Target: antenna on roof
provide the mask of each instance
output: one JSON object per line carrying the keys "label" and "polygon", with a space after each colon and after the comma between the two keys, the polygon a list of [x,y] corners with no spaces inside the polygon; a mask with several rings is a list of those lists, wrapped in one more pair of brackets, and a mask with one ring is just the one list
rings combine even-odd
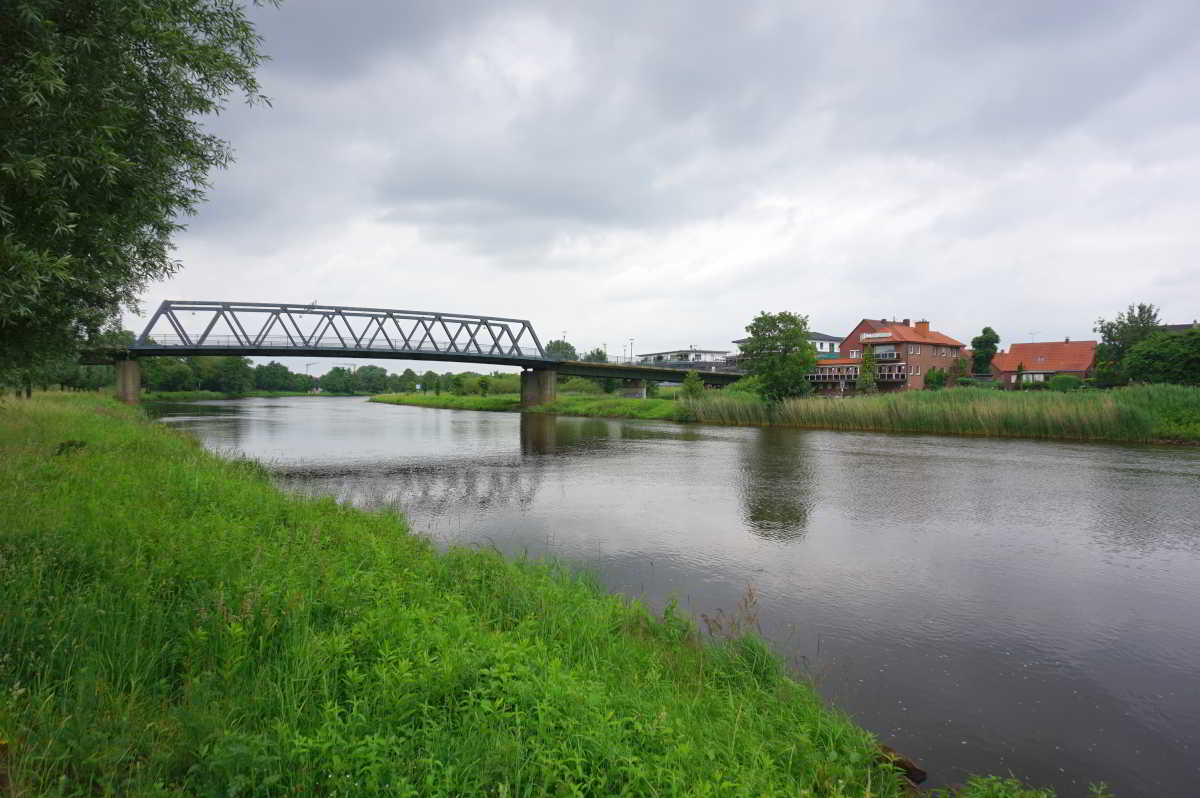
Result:
{"label": "antenna on roof", "polygon": [[1036,336],[1038,332],[1039,331],[1033,330],[1035,331],[1029,331],[1030,339],[1030,343],[1034,342]]}

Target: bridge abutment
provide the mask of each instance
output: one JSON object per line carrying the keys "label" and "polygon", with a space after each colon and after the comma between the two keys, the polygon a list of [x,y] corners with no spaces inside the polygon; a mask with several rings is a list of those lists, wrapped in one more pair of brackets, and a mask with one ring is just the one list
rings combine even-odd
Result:
{"label": "bridge abutment", "polygon": [[557,369],[538,369],[536,370],[526,370],[521,373],[521,407],[525,408],[552,402],[556,399]]}
{"label": "bridge abutment", "polygon": [[130,358],[122,360],[117,360],[115,364],[116,374],[116,396],[118,400],[127,404],[138,404],[140,400],[140,366],[138,360]]}

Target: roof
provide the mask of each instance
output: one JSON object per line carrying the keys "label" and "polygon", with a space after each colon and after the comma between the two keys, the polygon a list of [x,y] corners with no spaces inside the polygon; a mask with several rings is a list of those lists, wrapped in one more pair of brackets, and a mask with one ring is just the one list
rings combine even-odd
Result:
{"label": "roof", "polygon": [[899,322],[884,322],[871,319],[863,319],[856,328],[864,323],[871,328],[871,332],[876,334],[889,333],[888,336],[869,340],[875,343],[886,343],[890,341],[909,343],[924,343],[944,346],[961,347],[965,344],[933,329],[926,332],[919,331],[915,326],[909,326]]}
{"label": "roof", "polygon": [[1200,328],[1200,321],[1194,321],[1192,323],[1160,325],[1157,329],[1161,331],[1173,333],[1180,332],[1185,332],[1194,328]]}
{"label": "roof", "polygon": [[[807,340],[812,341],[821,341],[836,342],[840,343],[843,339],[839,337],[813,331],[809,331],[806,335]],[[749,340],[749,337],[733,340],[732,343],[741,344]]]}
{"label": "roof", "polygon": [[861,365],[862,360],[858,358],[830,358],[828,359],[819,359],[817,362],[817,366],[821,367],[830,366]]}
{"label": "roof", "polygon": [[993,369],[1005,372],[1015,372],[1021,364],[1027,372],[1087,371],[1092,365],[1097,341],[1055,341],[1057,342],[1015,343],[1010,346],[1008,353],[998,352],[992,360]]}

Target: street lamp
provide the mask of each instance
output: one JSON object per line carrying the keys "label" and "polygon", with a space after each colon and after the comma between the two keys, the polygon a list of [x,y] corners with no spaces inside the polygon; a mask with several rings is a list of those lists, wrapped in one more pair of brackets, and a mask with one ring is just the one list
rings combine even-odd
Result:
{"label": "street lamp", "polygon": [[629,362],[631,365],[634,361],[634,338],[631,337],[629,340],[629,344],[630,348],[629,353]]}

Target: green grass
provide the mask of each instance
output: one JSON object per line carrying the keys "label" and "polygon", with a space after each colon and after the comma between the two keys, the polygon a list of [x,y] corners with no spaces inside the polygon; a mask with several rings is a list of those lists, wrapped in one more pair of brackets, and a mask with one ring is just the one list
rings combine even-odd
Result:
{"label": "green grass", "polygon": [[1091,390],[1066,393],[1043,391],[1006,392],[974,388],[961,388],[932,392],[907,392],[833,399],[816,397],[788,400],[773,407],[745,396],[716,395],[687,405],[695,419],[704,423],[761,424],[830,429],[1127,442],[1173,441],[1200,442],[1200,388],[1157,384],[1106,391]]}
{"label": "green grass", "polygon": [[[664,399],[634,399],[602,394],[559,394],[557,401],[529,408],[529,412],[550,413],[579,416],[672,420],[688,420],[680,415],[685,411],[675,401]],[[515,394],[505,394],[484,396],[474,395],[457,396],[449,394],[418,394],[391,394],[372,397],[371,401],[394,404],[438,408],[495,411],[515,411],[520,409],[520,396]]]}
{"label": "green grass", "polygon": [[516,394],[496,394],[487,396],[473,395],[459,396],[447,393],[439,394],[413,393],[389,394],[373,396],[370,401],[391,404],[450,409],[494,411],[514,411],[520,408],[520,396]]}
{"label": "green grass", "polygon": [[[406,530],[403,519],[281,493],[254,462],[221,460],[181,434],[100,396],[47,396],[0,404],[0,503],[8,520],[0,533],[0,785],[19,796],[314,795],[727,795],[900,796],[894,772],[876,761],[874,740],[785,673],[780,661],[757,639],[703,640],[674,609],[656,619],[640,604],[604,594],[589,580],[549,564],[507,561],[491,551],[453,549],[443,554]],[[962,794],[971,798],[1041,796],[1014,783],[980,779]]]}

